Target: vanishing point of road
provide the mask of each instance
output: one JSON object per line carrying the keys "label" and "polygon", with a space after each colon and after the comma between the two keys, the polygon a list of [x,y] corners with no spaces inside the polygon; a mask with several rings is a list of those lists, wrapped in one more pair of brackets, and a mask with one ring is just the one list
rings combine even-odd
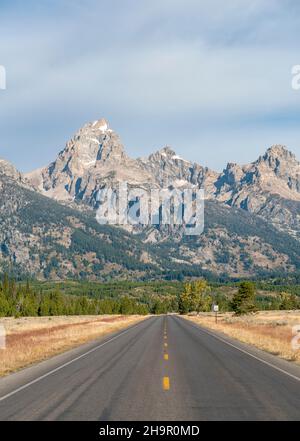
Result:
{"label": "vanishing point of road", "polygon": [[167,421],[244,420],[300,420],[300,367],[289,363],[211,331],[202,328],[178,316],[168,315],[148,318],[136,325],[53,358],[0,380],[0,420],[54,420],[131,421]]}

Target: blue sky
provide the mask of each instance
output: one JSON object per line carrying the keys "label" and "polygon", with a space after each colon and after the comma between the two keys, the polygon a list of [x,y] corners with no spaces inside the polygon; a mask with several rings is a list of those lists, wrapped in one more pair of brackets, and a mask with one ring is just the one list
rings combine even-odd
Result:
{"label": "blue sky", "polygon": [[0,156],[11,161],[21,170],[28,171],[50,163],[76,130],[89,121],[105,117],[120,135],[128,153],[133,157],[144,156],[169,144],[182,156],[219,171],[229,162],[245,163],[254,160],[271,145],[277,143],[286,145],[300,158],[300,92],[291,88],[291,67],[300,63],[299,39],[300,19],[300,2],[296,0],[181,0],[84,0],[19,1],[13,0],[0,0],[0,64],[5,66],[7,73],[7,91],[0,90]]}

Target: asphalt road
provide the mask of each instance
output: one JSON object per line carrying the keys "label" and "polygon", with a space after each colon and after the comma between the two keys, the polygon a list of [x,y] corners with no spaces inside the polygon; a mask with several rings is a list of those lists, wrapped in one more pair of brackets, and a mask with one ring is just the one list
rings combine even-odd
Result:
{"label": "asphalt road", "polygon": [[300,368],[226,338],[221,337],[198,327],[177,316],[152,317],[131,328],[108,337],[104,340],[92,343],[0,380],[0,420],[75,420],[120,421],[143,420],[153,421],[208,420],[300,420]]}

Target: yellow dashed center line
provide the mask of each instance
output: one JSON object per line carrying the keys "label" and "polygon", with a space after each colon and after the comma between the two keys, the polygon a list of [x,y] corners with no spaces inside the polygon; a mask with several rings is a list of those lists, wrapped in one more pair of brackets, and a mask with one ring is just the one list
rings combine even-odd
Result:
{"label": "yellow dashed center line", "polygon": [[[168,376],[164,376],[162,382],[163,390],[167,391],[170,390],[170,379]],[[167,338],[167,326],[165,322],[164,329],[164,348],[168,348],[168,343],[166,342]],[[166,352],[168,351],[165,349],[164,350],[163,356],[165,361],[167,361],[169,360],[169,356]]]}
{"label": "yellow dashed center line", "polygon": [[169,377],[163,377],[163,389],[165,390],[169,390],[170,388],[170,381]]}

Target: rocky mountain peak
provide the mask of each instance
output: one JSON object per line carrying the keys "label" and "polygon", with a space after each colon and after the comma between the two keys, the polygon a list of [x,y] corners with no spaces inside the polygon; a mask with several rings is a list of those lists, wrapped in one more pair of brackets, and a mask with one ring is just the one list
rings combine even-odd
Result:
{"label": "rocky mountain peak", "polygon": [[29,184],[26,180],[22,173],[17,170],[10,162],[0,158],[0,177],[5,180],[5,179],[9,179],[14,181],[20,184],[22,184],[26,186]]}
{"label": "rocky mountain peak", "polygon": [[176,152],[169,146],[165,146],[165,147],[155,152],[150,154],[149,157],[143,158],[137,159],[142,162],[145,163],[161,161],[165,162],[166,161],[171,161],[174,159],[179,158],[176,154]]}
{"label": "rocky mountain peak", "polygon": [[122,181],[147,182],[150,178],[139,167],[136,161],[129,158],[126,154],[118,134],[109,128],[108,122],[104,118],[88,123],[78,130],[76,134],[67,143],[65,147],[59,154],[56,160],[47,167],[41,170],[38,170],[27,175],[30,180],[40,191],[48,196],[61,201],[87,200],[93,205],[99,187],[105,183],[110,185],[114,182]]}
{"label": "rocky mountain peak", "polygon": [[[230,163],[217,180],[215,185],[217,190],[214,193],[218,201],[245,209],[251,212],[259,213],[263,212],[275,222],[275,213],[280,211],[280,206],[278,203],[278,198],[289,201],[290,206],[297,205],[300,201],[300,164],[297,160],[294,154],[290,152],[287,148],[281,145],[274,145],[267,150],[264,155],[260,156],[257,161],[243,166]],[[282,212],[276,217],[276,222],[279,224],[286,222],[291,213],[287,212],[283,215]]]}
{"label": "rocky mountain peak", "polygon": [[79,129],[75,135],[75,138],[83,134],[88,132],[90,133],[94,133],[99,134],[97,133],[103,134],[107,132],[111,132],[113,131],[110,127],[109,123],[105,118],[101,118],[98,120],[88,122],[85,124],[80,128]]}
{"label": "rocky mountain peak", "polygon": [[215,176],[211,178],[211,174],[209,169],[205,169],[200,165],[181,158],[170,146],[166,146],[152,154],[147,158],[137,159],[140,166],[154,177],[156,183],[161,187],[166,187],[171,186],[180,188],[191,185],[202,187],[206,177],[208,177],[207,186],[210,187],[210,181],[214,180]]}
{"label": "rocky mountain peak", "polygon": [[0,172],[3,176],[4,175],[11,177],[16,177],[19,173],[13,165],[9,162],[3,159],[0,159]]}
{"label": "rocky mountain peak", "polygon": [[263,157],[264,159],[271,158],[278,158],[291,159],[295,159],[295,155],[290,151],[288,150],[286,146],[280,145],[274,145],[267,149],[267,150],[264,156]]}
{"label": "rocky mountain peak", "polygon": [[[88,205],[94,206],[99,189],[108,185],[114,188],[118,183],[126,181],[133,187],[148,188],[150,184],[161,188],[171,186],[182,189],[185,185],[205,189],[206,198],[257,213],[266,208],[267,201],[280,199],[300,203],[300,164],[293,153],[281,145],[275,145],[269,148],[257,161],[244,165],[229,163],[222,173],[218,173],[182,158],[168,145],[145,158],[131,159],[126,153],[119,137],[110,127],[106,119],[102,118],[96,121],[88,123],[82,127],[66,145],[54,162],[47,167],[27,175],[30,182],[44,194],[57,200],[71,202],[75,199],[82,201]],[[283,215],[280,223],[286,219]]]}
{"label": "rocky mountain peak", "polygon": [[[73,138],[67,143],[65,149],[60,153],[58,158],[55,163],[55,168],[61,171],[66,171],[79,174],[102,166],[107,162],[121,163],[126,157],[124,148],[118,135],[109,127],[108,123],[105,119],[101,119],[87,124],[77,132]],[[52,170],[53,165],[49,166]]]}
{"label": "rocky mountain peak", "polygon": [[103,132],[107,132],[105,131],[109,130],[109,125],[106,119],[102,118],[99,120],[97,120],[92,123],[92,128],[95,130],[99,130]]}
{"label": "rocky mountain peak", "polygon": [[175,163],[180,163],[185,166],[188,167],[192,166],[192,163],[182,158],[178,155],[176,153],[170,146],[165,146],[165,147],[153,153],[147,158],[144,158],[140,160],[144,162],[152,162],[157,163],[158,161],[162,164],[166,164],[166,163],[170,164]]}
{"label": "rocky mountain peak", "polygon": [[267,150],[264,155],[259,157],[257,161],[254,164],[258,165],[263,164],[273,169],[277,169],[280,164],[285,164],[288,166],[293,167],[294,165],[299,166],[299,162],[297,160],[295,155],[284,146],[280,145],[274,145]]}
{"label": "rocky mountain peak", "polygon": [[[265,182],[267,181],[274,186],[274,190],[279,194],[281,194],[279,186],[283,187],[294,192],[300,193],[300,163],[297,161],[296,156],[285,147],[281,145],[274,145],[266,151],[264,155],[259,158],[257,162],[252,165],[256,168],[256,173],[260,180]],[[277,182],[274,181],[275,178]]]}
{"label": "rocky mountain peak", "polygon": [[161,149],[158,153],[163,156],[171,157],[176,156],[176,152],[169,146],[165,146],[165,147]]}

